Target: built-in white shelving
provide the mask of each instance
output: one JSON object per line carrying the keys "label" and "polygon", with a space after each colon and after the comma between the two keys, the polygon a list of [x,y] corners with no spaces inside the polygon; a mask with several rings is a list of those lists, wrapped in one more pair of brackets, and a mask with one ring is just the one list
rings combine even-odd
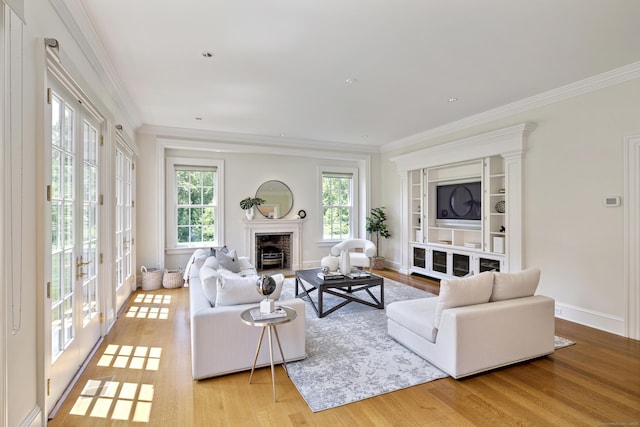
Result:
{"label": "built-in white shelving", "polygon": [[[402,155],[392,159],[397,165],[407,191],[403,193],[408,221],[402,237],[407,249],[403,254],[403,272],[415,272],[438,278],[458,277],[487,270],[516,271],[521,268],[522,252],[522,159],[525,152],[528,135],[536,126],[526,123]],[[436,189],[438,185],[481,182],[481,220],[455,222],[436,220]]]}

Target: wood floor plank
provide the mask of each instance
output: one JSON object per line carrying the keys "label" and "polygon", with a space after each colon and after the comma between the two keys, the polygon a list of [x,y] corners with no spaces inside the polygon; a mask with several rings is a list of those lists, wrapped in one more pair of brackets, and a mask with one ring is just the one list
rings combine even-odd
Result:
{"label": "wood floor plank", "polygon": [[[383,425],[404,426],[427,425],[485,426],[502,425],[588,425],[640,422],[640,342],[561,320],[556,320],[556,334],[575,341],[576,345],[558,350],[552,355],[460,380],[445,378],[333,409],[313,413],[281,367],[276,368],[277,402],[273,402],[270,368],[256,370],[253,383],[248,383],[248,371],[200,381],[191,380],[188,288],[137,292],[131,300],[83,373],[49,426],[126,426],[134,424],[156,426],[326,426]],[[391,279],[437,294],[440,286],[435,281],[386,270],[377,272]]]}

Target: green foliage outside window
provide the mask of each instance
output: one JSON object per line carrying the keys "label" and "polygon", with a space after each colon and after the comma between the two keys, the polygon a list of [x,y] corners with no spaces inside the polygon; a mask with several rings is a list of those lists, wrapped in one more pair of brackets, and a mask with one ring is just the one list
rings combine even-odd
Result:
{"label": "green foliage outside window", "polygon": [[323,225],[323,239],[343,239],[352,236],[351,223],[352,199],[352,178],[347,176],[331,175],[323,175],[322,180]]}
{"label": "green foliage outside window", "polygon": [[215,239],[215,217],[214,190],[215,170],[176,170],[177,192],[177,238],[178,244],[211,244]]}

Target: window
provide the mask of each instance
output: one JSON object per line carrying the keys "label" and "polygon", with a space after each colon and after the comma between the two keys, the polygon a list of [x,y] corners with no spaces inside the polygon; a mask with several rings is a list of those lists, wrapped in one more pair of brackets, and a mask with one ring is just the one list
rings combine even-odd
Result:
{"label": "window", "polygon": [[218,201],[222,200],[220,183],[222,170],[221,161],[178,158],[168,158],[167,176],[168,182],[168,199],[167,226],[168,248],[217,246],[221,240],[221,216],[222,210]]}
{"label": "window", "polygon": [[322,170],[321,177],[322,233],[322,240],[340,240],[354,236],[357,226],[354,213],[357,212],[357,200],[355,191],[357,179],[357,173],[355,170],[345,171],[336,171]]}

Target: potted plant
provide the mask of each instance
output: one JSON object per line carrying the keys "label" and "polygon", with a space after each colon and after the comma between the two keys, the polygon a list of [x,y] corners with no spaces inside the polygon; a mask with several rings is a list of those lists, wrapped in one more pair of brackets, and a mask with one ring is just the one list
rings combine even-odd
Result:
{"label": "potted plant", "polygon": [[376,236],[375,242],[376,246],[376,256],[372,258],[372,269],[384,269],[384,257],[379,256],[380,250],[380,238],[382,237],[386,238],[390,237],[390,232],[388,231],[386,221],[387,217],[383,207],[376,208],[371,208],[370,215],[366,219],[366,231]]}
{"label": "potted plant", "polygon": [[240,206],[245,212],[247,219],[251,220],[254,216],[254,206],[258,206],[264,203],[266,200],[256,197],[254,198],[248,197],[240,201]]}

